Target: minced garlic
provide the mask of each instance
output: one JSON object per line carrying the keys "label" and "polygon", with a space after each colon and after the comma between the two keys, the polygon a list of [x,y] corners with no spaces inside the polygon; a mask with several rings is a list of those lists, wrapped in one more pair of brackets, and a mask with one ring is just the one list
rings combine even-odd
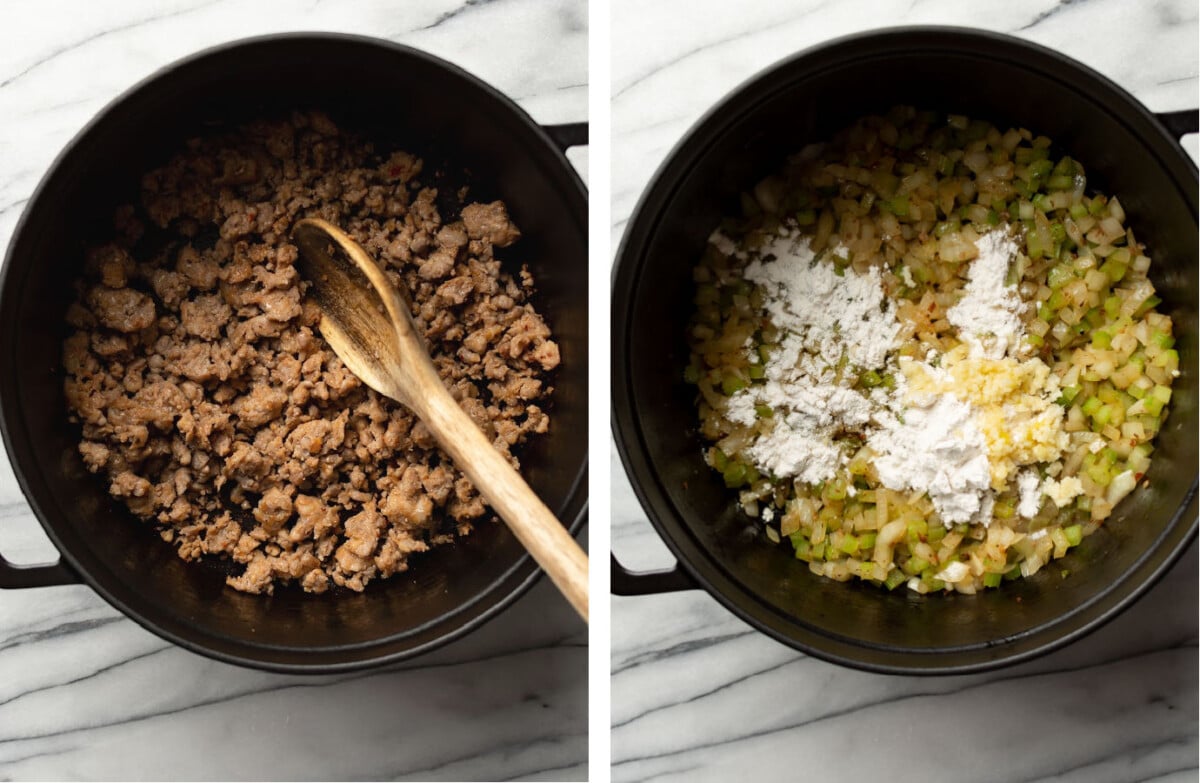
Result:
{"label": "minced garlic", "polygon": [[1040,462],[1053,462],[1068,448],[1069,437],[1063,427],[1063,409],[1054,402],[1060,395],[1059,382],[1040,358],[1020,360],[1007,356],[997,359],[972,355],[965,344],[943,355],[940,367],[936,368],[922,362],[903,362],[900,366],[908,381],[910,394],[949,394],[974,408],[974,423],[983,436],[988,456],[992,488],[1003,492],[1018,467]]}

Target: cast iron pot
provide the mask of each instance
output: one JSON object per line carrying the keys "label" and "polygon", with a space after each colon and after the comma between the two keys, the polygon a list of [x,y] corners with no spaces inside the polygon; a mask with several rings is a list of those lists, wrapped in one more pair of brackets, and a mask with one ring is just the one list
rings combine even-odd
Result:
{"label": "cast iron pot", "polygon": [[[110,104],[68,145],[41,182],[16,229],[0,278],[0,425],[16,476],[34,512],[63,557],[56,565],[20,568],[0,559],[0,588],[27,587],[83,581],[137,622],[166,639],[223,661],[288,672],[331,672],[408,658],[464,634],[503,610],[528,588],[540,572],[503,523],[485,523],[462,542],[421,555],[408,572],[372,583],[364,595],[339,590],[315,597],[287,588],[271,596],[247,596],[224,586],[225,571],[217,564],[186,564],[147,526],[107,496],[103,480],[87,472],[77,454],[78,427],[67,424],[60,356],[71,280],[82,268],[83,251],[91,240],[110,238],[113,207],[136,199],[140,174],[178,152],[184,139],[208,130],[300,108],[322,108],[345,128],[367,132],[382,150],[392,146],[422,154],[428,171],[442,170],[441,193],[469,183],[473,200],[503,198],[524,236],[503,258],[514,267],[528,262],[539,288],[535,300],[561,343],[562,364],[556,375],[552,430],[522,453],[523,473],[534,489],[574,533],[583,525],[586,509],[586,438],[587,372],[586,189],[562,152],[570,145],[586,143],[586,125],[539,127],[509,99],[457,67],[419,51],[379,40],[341,35],[299,34],[252,39],[210,49],[165,68]],[[452,172],[470,171],[469,180],[455,181]]]}
{"label": "cast iron pot", "polygon": [[[750,79],[704,116],[672,151],[638,204],[618,252],[613,282],[613,399],[615,440],[636,493],[655,527],[679,561],[674,570],[634,575],[613,562],[613,591],[627,595],[702,587],[750,625],[795,648],[837,663],[879,672],[922,674],[974,672],[1030,658],[1084,635],[1128,606],[1174,563],[1195,534],[1197,471],[1197,171],[1175,137],[1196,128],[1196,112],[1156,116],[1103,76],[1055,52],[1005,36],[952,28],[904,28],[843,38],[792,57]],[[1148,478],[1152,486],[1131,495],[1098,533],[1038,575],[977,595],[919,596],[903,589],[888,593],[867,584],[838,583],[815,576],[783,546],[769,546],[739,510],[718,476],[702,463],[693,389],[682,381],[689,351],[683,333],[692,307],[691,271],[720,216],[737,213],[737,194],[782,165],[784,157],[864,116],[900,104],[959,113],[1044,134],[1087,167],[1090,187],[1117,194],[1153,259],[1152,278],[1176,327],[1182,370]]]}

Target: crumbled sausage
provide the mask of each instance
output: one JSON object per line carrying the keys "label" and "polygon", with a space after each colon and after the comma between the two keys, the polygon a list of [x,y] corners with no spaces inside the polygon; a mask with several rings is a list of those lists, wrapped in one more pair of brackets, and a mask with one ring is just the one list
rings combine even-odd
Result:
{"label": "crumbled sausage", "polygon": [[514,243],[520,236],[520,232],[509,218],[505,204],[499,200],[486,204],[471,204],[464,207],[461,216],[468,236],[472,239],[482,239],[497,247],[506,247]]}
{"label": "crumbled sausage", "polygon": [[156,312],[153,300],[142,292],[129,288],[115,289],[97,285],[90,290],[87,299],[88,305],[102,326],[123,333],[135,332],[147,328],[154,322]]}
{"label": "crumbled sausage", "polygon": [[220,336],[222,327],[229,321],[233,311],[219,295],[206,295],[182,302],[180,308],[182,324],[188,334],[210,340],[215,340]]}
{"label": "crumbled sausage", "polygon": [[[258,121],[236,132],[192,141],[185,152],[143,177],[140,204],[118,207],[113,241],[90,250],[66,321],[75,332],[64,341],[65,392],[72,418],[83,430],[79,451],[87,469],[106,477],[110,493],[140,517],[154,521],[182,558],[225,557],[241,570],[226,581],[236,590],[265,594],[288,582],[315,594],[337,587],[353,590],[408,569],[413,556],[466,534],[488,511],[481,497],[410,411],[365,387],[330,350],[316,331],[320,315],[296,269],[297,249],[287,239],[293,223],[313,215],[338,223],[371,252],[412,305],[414,318],[445,384],[507,459],[529,436],[547,431],[552,371],[561,357],[548,327],[530,303],[532,278],[506,273],[492,251],[521,237],[502,202],[466,205],[457,216],[441,214],[437,190],[422,181],[422,159],[401,150],[381,155],[319,113],[297,114],[285,121]],[[157,227],[143,247],[146,224]]]}

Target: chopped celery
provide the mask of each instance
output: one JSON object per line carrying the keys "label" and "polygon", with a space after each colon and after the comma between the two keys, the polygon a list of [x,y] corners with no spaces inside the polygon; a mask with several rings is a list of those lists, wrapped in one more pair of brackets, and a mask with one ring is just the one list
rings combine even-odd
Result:
{"label": "chopped celery", "polygon": [[728,456],[719,448],[715,447],[711,450],[710,457],[712,467],[719,472],[723,472],[728,464]]}
{"label": "chopped celery", "polygon": [[1127,264],[1110,257],[1100,266],[1099,271],[1107,275],[1113,283],[1120,282],[1126,275],[1128,268]]}
{"label": "chopped celery", "polygon": [[932,571],[927,571],[921,575],[921,580],[930,592],[940,591],[945,589],[945,584],[942,580],[936,579]]}
{"label": "chopped celery", "polygon": [[1154,366],[1158,367],[1167,368],[1172,371],[1178,369],[1179,360],[1178,351],[1173,348],[1161,352],[1153,361]]}
{"label": "chopped celery", "polygon": [[1082,540],[1082,526],[1077,524],[1064,528],[1063,532],[1070,546],[1078,546]]}
{"label": "chopped celery", "polygon": [[840,476],[835,478],[827,483],[823,493],[826,498],[832,500],[840,500],[845,498],[847,494],[846,483]]}
{"label": "chopped celery", "polygon": [[700,370],[697,366],[690,364],[684,369],[684,379],[687,383],[694,384],[698,383],[700,376]]}
{"label": "chopped celery", "polygon": [[1151,333],[1150,339],[1151,343],[1165,350],[1172,348],[1175,344],[1175,338],[1166,332],[1156,330]]}
{"label": "chopped celery", "polygon": [[802,209],[795,213],[794,218],[797,224],[802,226],[815,224],[817,218],[815,210],[811,209]]}
{"label": "chopped celery", "polygon": [[1084,460],[1085,472],[1096,484],[1106,487],[1111,483],[1113,476],[1111,467],[1097,460],[1089,460],[1086,456]]}
{"label": "chopped celery", "polygon": [[1052,165],[1048,159],[1041,159],[1030,163],[1028,170],[1029,178],[1031,182],[1039,181],[1045,178],[1052,171]]}
{"label": "chopped celery", "polygon": [[887,210],[900,217],[908,216],[910,204],[909,199],[907,195],[902,195],[885,201],[880,202],[882,207]]}
{"label": "chopped celery", "polygon": [[1051,237],[1056,245],[1062,245],[1068,238],[1068,236],[1064,225],[1060,222],[1054,222],[1050,224],[1050,231]]}
{"label": "chopped celery", "polygon": [[1070,175],[1057,174],[1048,178],[1046,182],[1046,186],[1050,191],[1065,190],[1070,190],[1073,186],[1074,177]]}
{"label": "chopped celery", "polygon": [[1152,295],[1144,301],[1134,313],[1134,318],[1140,318],[1163,301],[1157,295]]}
{"label": "chopped celery", "polygon": [[1047,284],[1051,289],[1058,289],[1075,278],[1075,272],[1071,265],[1063,263],[1055,266],[1048,271]]}
{"label": "chopped celery", "polygon": [[839,549],[847,555],[854,555],[858,553],[860,545],[859,539],[855,536],[851,534],[846,534],[843,538]]}
{"label": "chopped celery", "polygon": [[985,573],[983,579],[984,586],[991,588],[998,587],[1002,581],[1003,575],[999,573]]}
{"label": "chopped celery", "polygon": [[1141,404],[1145,407],[1146,412],[1151,416],[1157,417],[1161,414],[1164,407],[1170,402],[1171,396],[1171,391],[1170,387],[1156,385],[1143,399]]}
{"label": "chopped celery", "polygon": [[1069,156],[1063,156],[1054,166],[1052,172],[1055,175],[1074,175],[1077,171],[1077,163]]}
{"label": "chopped celery", "polygon": [[760,418],[768,418],[773,416],[773,409],[768,405],[760,404],[755,407],[756,416]]}
{"label": "chopped celery", "polygon": [[868,370],[859,377],[859,381],[864,387],[873,388],[880,386],[883,382],[883,378],[874,370]]}
{"label": "chopped celery", "polygon": [[754,364],[749,366],[747,372],[749,377],[753,380],[762,380],[765,376],[765,367],[761,364]]}
{"label": "chopped celery", "polygon": [[721,385],[722,390],[725,396],[730,396],[747,387],[747,382],[736,374],[732,373],[728,373],[723,377]]}
{"label": "chopped celery", "polygon": [[725,484],[729,488],[733,488],[740,487],[745,481],[747,473],[747,468],[744,464],[735,461],[728,464],[722,472]]}
{"label": "chopped celery", "polygon": [[1026,233],[1026,241],[1027,251],[1029,258],[1035,260],[1040,259],[1047,254],[1049,249],[1042,239],[1041,232],[1034,230],[1028,230]]}

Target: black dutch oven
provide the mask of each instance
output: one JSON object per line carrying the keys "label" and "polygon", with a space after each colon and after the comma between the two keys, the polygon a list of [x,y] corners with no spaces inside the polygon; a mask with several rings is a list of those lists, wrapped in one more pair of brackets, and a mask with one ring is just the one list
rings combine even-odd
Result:
{"label": "black dutch oven", "polygon": [[[847,37],[793,56],[750,79],[705,115],[669,154],[634,212],[616,259],[613,281],[612,350],[614,433],[625,468],[648,516],[679,562],[673,570],[630,574],[613,559],[612,590],[622,596],[702,587],[749,624],[788,645],[836,663],[885,673],[942,674],[978,671],[1031,658],[1079,638],[1133,603],[1183,552],[1196,533],[1197,438],[1197,169],[1178,143],[1178,136],[1196,130],[1196,112],[1154,115],[1110,80],[1056,52],[1006,36],[956,28],[901,28]],[[1152,278],[1176,327],[1182,366],[1167,423],[1159,438],[1147,488],[1123,502],[1107,524],[1051,569],[978,595],[919,596],[903,589],[890,593],[865,584],[838,583],[816,577],[784,547],[769,547],[739,511],[717,474],[703,465],[693,389],[682,381],[689,353],[683,332],[692,308],[691,271],[720,216],[736,213],[738,195],[807,143],[825,140],[855,119],[899,104],[963,114],[1044,134],[1087,167],[1090,186],[1120,196],[1130,223],[1153,256]]]}
{"label": "black dutch oven", "polygon": [[210,49],[169,66],[112,102],[67,146],[42,180],[15,230],[0,278],[0,424],[14,471],[30,505],[63,558],[56,564],[21,568],[0,558],[0,588],[31,587],[82,581],[147,629],[197,652],[229,662],[286,672],[340,671],[407,658],[458,637],[502,611],[528,588],[540,572],[503,523],[485,523],[462,542],[429,551],[407,573],[373,583],[363,595],[338,590],[316,597],[286,588],[271,596],[247,596],[224,586],[225,570],[218,564],[185,564],[156,533],[107,496],[103,480],[87,472],[77,454],[78,428],[68,424],[60,362],[67,299],[89,242],[110,237],[113,208],[136,198],[141,173],[166,161],[191,136],[261,117],[283,115],[296,108],[325,110],[344,128],[368,134],[381,149],[392,146],[421,154],[444,194],[469,183],[474,200],[503,198],[524,236],[504,258],[514,268],[527,262],[539,285],[535,301],[556,334],[563,358],[556,377],[552,430],[522,453],[523,475],[573,533],[585,523],[587,482],[587,441],[576,436],[587,427],[587,197],[584,185],[563,154],[568,146],[586,143],[586,124],[540,127],[507,97],[461,69],[420,51],[371,38],[326,34],[293,34],[245,40]]}

